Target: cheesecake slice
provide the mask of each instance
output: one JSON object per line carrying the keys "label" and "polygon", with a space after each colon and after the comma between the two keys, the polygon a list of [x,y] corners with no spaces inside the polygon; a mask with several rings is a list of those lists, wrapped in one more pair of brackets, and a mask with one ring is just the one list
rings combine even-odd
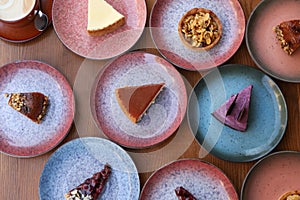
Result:
{"label": "cheesecake slice", "polygon": [[224,103],[217,109],[212,113],[213,116],[222,123],[230,127],[239,131],[246,131],[247,127],[248,119],[249,107],[250,105],[251,93],[253,86],[249,85],[238,93],[234,95],[233,95]]}
{"label": "cheesecake slice", "polygon": [[150,105],[154,103],[156,98],[158,95],[162,90],[164,86],[164,83],[160,83],[158,84],[151,84],[139,86],[130,86],[119,88],[116,89],[115,92],[117,100],[121,108],[126,115],[133,123],[137,123],[142,117],[150,106]]}
{"label": "cheesecake slice", "polygon": [[125,17],[104,0],[88,0],[88,19],[87,30],[90,35],[96,36],[100,36],[110,32],[112,32],[124,24],[125,24]]}
{"label": "cheesecake slice", "polygon": [[175,189],[175,193],[178,198],[178,200],[197,200],[189,191],[181,186],[182,187],[178,187]]}
{"label": "cheesecake slice", "polygon": [[287,54],[292,55],[300,46],[300,19],[296,20],[285,21],[274,27],[273,30],[275,31],[277,39],[279,40],[281,47]]}
{"label": "cheesecake slice", "polygon": [[41,93],[37,92],[30,92],[28,93],[18,93],[6,94],[9,98],[8,105],[9,105],[14,109],[28,118],[37,123],[40,123],[46,113],[48,104],[48,97]]}
{"label": "cheesecake slice", "polygon": [[105,185],[109,178],[111,173],[111,167],[107,164],[106,164],[103,169],[99,172],[96,173],[91,177],[87,179],[76,187],[72,189],[64,195],[66,200],[97,200],[100,194],[101,194],[104,189]]}

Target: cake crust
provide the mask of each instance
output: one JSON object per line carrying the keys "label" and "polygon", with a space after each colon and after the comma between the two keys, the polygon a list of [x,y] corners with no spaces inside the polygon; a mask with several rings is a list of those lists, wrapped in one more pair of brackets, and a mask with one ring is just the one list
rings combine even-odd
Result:
{"label": "cake crust", "polygon": [[88,33],[92,36],[101,36],[114,31],[125,24],[125,17],[122,18],[116,22],[104,28],[95,30],[87,30]]}

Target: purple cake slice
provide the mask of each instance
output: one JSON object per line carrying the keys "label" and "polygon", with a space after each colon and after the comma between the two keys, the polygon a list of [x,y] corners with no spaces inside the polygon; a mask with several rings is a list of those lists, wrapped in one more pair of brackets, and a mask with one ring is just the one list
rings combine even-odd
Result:
{"label": "purple cake slice", "polygon": [[213,116],[221,122],[226,125],[234,129],[241,131],[246,131],[247,127],[249,108],[250,104],[251,94],[253,86],[249,85],[238,93],[234,95],[231,96],[228,100],[212,113]]}

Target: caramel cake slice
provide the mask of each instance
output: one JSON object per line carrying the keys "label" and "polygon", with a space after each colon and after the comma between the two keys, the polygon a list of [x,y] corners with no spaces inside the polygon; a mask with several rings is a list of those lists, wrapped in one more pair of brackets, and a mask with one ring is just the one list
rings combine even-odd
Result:
{"label": "caramel cake slice", "polygon": [[292,55],[300,46],[300,18],[299,20],[295,20],[285,21],[274,27],[273,29],[275,32],[278,40],[279,40],[281,47],[284,51],[290,55]]}
{"label": "caramel cake slice", "polygon": [[19,112],[33,121],[37,123],[40,123],[46,113],[48,104],[48,97],[41,93],[37,92],[30,92],[28,93],[16,93],[6,94],[7,97],[9,97],[8,105],[9,105],[14,109]]}
{"label": "caramel cake slice", "polygon": [[249,107],[250,105],[251,93],[253,86],[249,85],[237,94],[231,96],[228,100],[212,113],[213,116],[218,120],[224,124],[234,129],[241,131],[246,131],[247,127],[248,119]]}
{"label": "caramel cake slice", "polygon": [[182,187],[178,187],[175,189],[175,193],[178,198],[178,200],[197,200],[190,192],[181,186]]}
{"label": "caramel cake slice", "polygon": [[107,163],[100,172],[95,173],[92,177],[87,179],[82,183],[76,187],[65,194],[65,196],[66,200],[97,200],[97,199],[102,192],[107,181],[111,173],[111,168]]}
{"label": "caramel cake slice", "polygon": [[124,24],[125,24],[125,17],[104,0],[88,0],[88,19],[87,30],[90,35],[96,36],[100,36],[110,32],[112,32]]}
{"label": "caramel cake slice", "polygon": [[278,200],[300,200],[300,190],[296,190],[294,191],[290,191],[283,194]]}
{"label": "caramel cake slice", "polygon": [[123,111],[128,117],[132,122],[137,123],[142,117],[150,106],[155,100],[158,95],[162,90],[164,86],[164,82],[159,84],[151,84],[139,86],[129,86],[115,89],[115,93],[117,98],[117,100],[120,106]]}

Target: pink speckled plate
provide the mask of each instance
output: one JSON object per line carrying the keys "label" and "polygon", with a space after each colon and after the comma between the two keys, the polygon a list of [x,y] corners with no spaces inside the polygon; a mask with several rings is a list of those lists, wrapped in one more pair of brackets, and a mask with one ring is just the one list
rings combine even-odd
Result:
{"label": "pink speckled plate", "polygon": [[58,36],[65,46],[75,53],[86,58],[97,59],[107,59],[122,54],[133,46],[137,41],[141,35],[144,29],[147,15],[146,5],[144,0],[105,0],[122,14],[126,17],[126,24],[111,33],[101,36],[90,36],[87,32],[86,28],[87,26],[88,0],[72,1],[74,0],[54,0],[53,11],[53,26]]}
{"label": "pink speckled plate", "polygon": [[[20,27],[11,27],[3,24],[2,26],[0,23],[0,39],[2,39],[11,42],[17,43],[22,42],[26,42],[33,39],[37,37],[47,30],[46,28],[44,31],[39,31],[35,28],[34,24],[34,20],[28,24],[24,26]],[[51,24],[52,20],[52,10],[53,0],[41,0],[41,7],[43,12],[47,15],[49,20],[48,22],[48,26]]]}
{"label": "pink speckled plate", "polygon": [[[37,61],[25,60],[7,64],[0,68],[0,89],[1,93],[0,100],[0,151],[11,156],[22,157],[33,157],[44,153],[53,148],[62,141],[68,132],[73,120],[74,114],[74,99],[72,90],[68,82],[64,76],[54,68],[44,63]],[[49,105],[45,116],[40,124],[36,124],[29,119],[12,108],[8,104],[8,98],[3,94],[8,93],[19,93],[22,92],[40,92],[49,97]]]}
{"label": "pink speckled plate", "polygon": [[258,66],[261,69],[268,74],[280,80],[291,82],[300,82],[300,50],[297,50],[293,55],[289,56],[282,50],[274,32],[273,27],[284,21],[294,19],[300,19],[300,1],[292,0],[264,0],[257,5],[250,16],[246,30],[246,41],[249,52],[252,58]]}
{"label": "pink speckled plate", "polygon": [[[189,70],[207,70],[220,65],[227,61],[238,49],[244,37],[245,25],[245,17],[242,8],[237,0],[203,0],[199,1],[191,0],[157,0],[151,12],[150,23],[152,37],[156,46],[165,58],[177,66]],[[222,37],[216,46],[209,50],[205,51],[197,51],[187,48],[181,41],[178,31],[178,23],[184,13],[195,7],[199,7],[206,8],[213,11],[219,18],[223,26],[223,32]]]}
{"label": "pink speckled plate", "polygon": [[220,169],[209,163],[200,160],[194,159],[182,159],[170,163],[154,172],[150,177],[145,184],[143,188],[140,196],[140,200],[166,199],[170,200],[173,199],[177,199],[175,192],[174,193],[175,188],[181,186],[185,188],[199,200],[203,199],[232,200],[238,200],[238,196],[234,187],[231,182],[228,178]]}
{"label": "pink speckled plate", "polygon": [[[126,54],[117,58],[105,67],[97,77],[94,88],[92,92],[91,103],[93,115],[99,127],[104,133],[109,138],[120,145],[132,148],[143,148],[158,144],[173,134],[180,124],[185,114],[187,103],[187,98],[186,89],[182,78],[176,69],[169,63],[160,57],[147,53],[137,51]],[[165,87],[156,99],[155,103],[151,105],[144,117],[136,124],[130,121],[128,117],[124,114],[119,105],[115,95],[115,89],[127,86],[134,86],[157,83],[165,82]]]}
{"label": "pink speckled plate", "polygon": [[286,151],[282,151],[271,154],[262,159],[253,166],[249,171],[243,183],[241,194],[241,200],[268,199],[277,200],[283,194],[289,191],[300,190],[299,178],[300,168],[300,152]]}

